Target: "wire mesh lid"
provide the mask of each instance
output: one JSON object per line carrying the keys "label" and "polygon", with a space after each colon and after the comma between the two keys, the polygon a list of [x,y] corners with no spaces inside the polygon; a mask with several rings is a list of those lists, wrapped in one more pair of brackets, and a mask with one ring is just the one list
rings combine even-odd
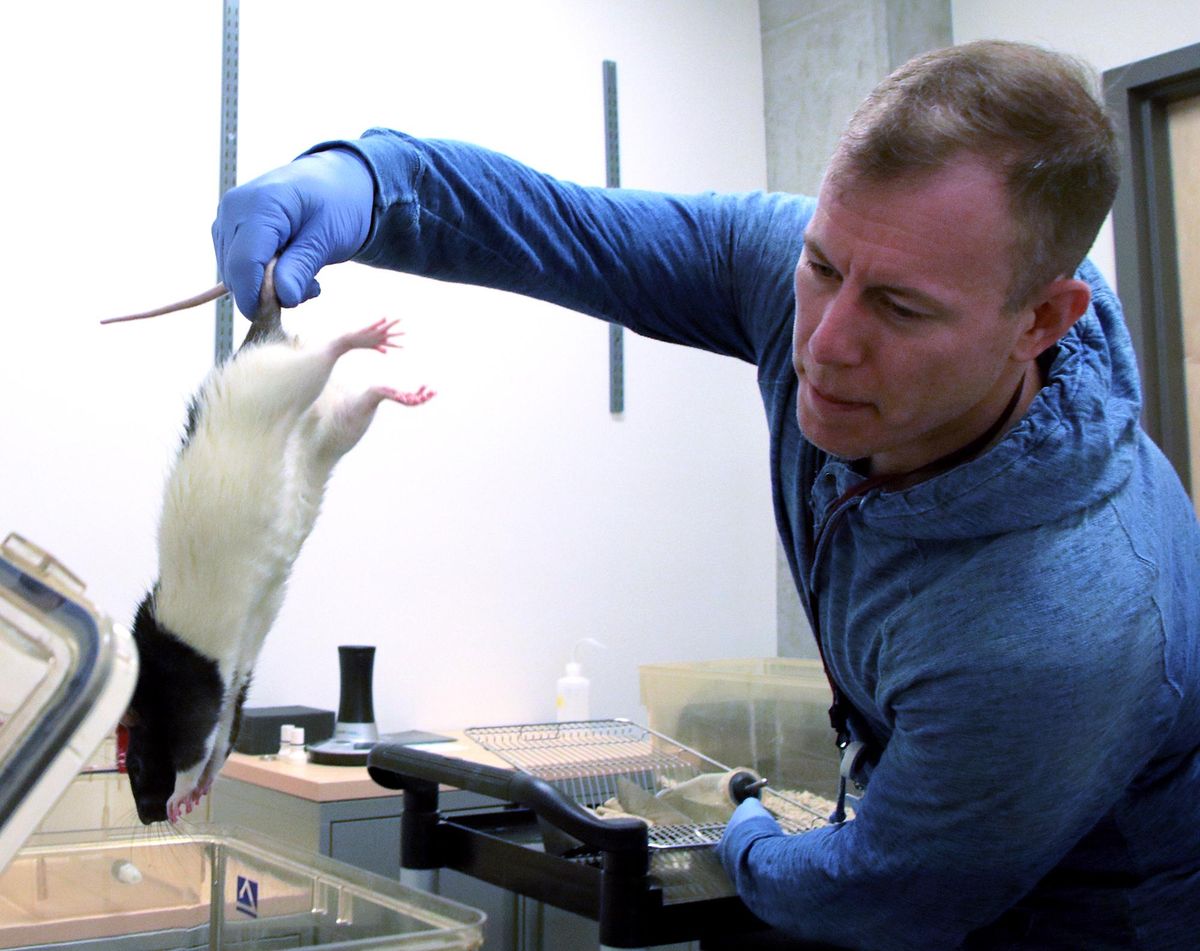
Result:
{"label": "wire mesh lid", "polygon": [[[625,719],[609,719],[467,728],[466,736],[513,766],[550,783],[581,806],[595,808],[620,797],[622,784],[631,783],[655,796],[704,774],[729,772],[729,767],[660,733]],[[660,849],[711,846],[720,840],[725,822],[654,823],[649,830],[650,846]],[[787,832],[797,832],[826,820],[800,803],[790,803],[804,821],[798,822],[772,808],[772,801],[783,802],[782,797],[767,793],[763,800]]]}
{"label": "wire mesh lid", "polygon": [[572,722],[474,728],[465,731],[468,736],[515,767],[551,783],[581,805],[596,806],[617,795],[617,781],[622,778],[634,781],[643,788],[651,791],[692,778],[705,771],[722,770],[723,766],[655,732],[626,720],[598,720]]}

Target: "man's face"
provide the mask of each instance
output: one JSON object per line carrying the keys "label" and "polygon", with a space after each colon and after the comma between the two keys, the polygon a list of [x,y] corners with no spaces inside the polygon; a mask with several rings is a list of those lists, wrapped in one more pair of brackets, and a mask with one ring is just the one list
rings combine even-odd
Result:
{"label": "man's face", "polygon": [[964,157],[936,171],[881,184],[826,177],[795,274],[796,310],[792,356],[799,381],[797,417],[804,434],[819,447],[844,459],[870,458],[872,472],[909,472],[962,446],[987,429],[1004,410],[1027,365],[1014,351],[1033,314],[1003,312],[1012,272],[1014,230],[1001,180],[975,159]]}

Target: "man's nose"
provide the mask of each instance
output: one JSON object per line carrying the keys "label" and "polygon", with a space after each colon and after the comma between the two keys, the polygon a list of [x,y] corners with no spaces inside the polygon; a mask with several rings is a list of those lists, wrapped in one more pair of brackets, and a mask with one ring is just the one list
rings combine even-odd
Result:
{"label": "man's nose", "polygon": [[808,349],[811,357],[817,364],[850,366],[859,364],[862,360],[864,351],[864,316],[850,291],[844,288],[820,302],[816,324],[808,340]]}

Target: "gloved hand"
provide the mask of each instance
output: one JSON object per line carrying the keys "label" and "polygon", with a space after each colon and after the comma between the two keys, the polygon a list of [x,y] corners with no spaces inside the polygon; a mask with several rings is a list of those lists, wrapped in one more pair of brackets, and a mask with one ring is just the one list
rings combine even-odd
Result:
{"label": "gloved hand", "polygon": [[292,307],[321,293],[315,275],[324,265],[348,260],[361,248],[369,233],[374,197],[374,180],[363,158],[348,149],[331,149],[302,156],[285,166],[228,191],[221,199],[212,234],[219,275],[232,293],[240,311],[248,316],[255,315],[263,272],[268,261],[279,253],[274,275],[275,290],[283,307]]}
{"label": "gloved hand", "polygon": [[740,860],[753,842],[761,837],[784,834],[779,824],[758,798],[746,798],[734,811],[716,848],[719,860],[732,881],[737,884]]}

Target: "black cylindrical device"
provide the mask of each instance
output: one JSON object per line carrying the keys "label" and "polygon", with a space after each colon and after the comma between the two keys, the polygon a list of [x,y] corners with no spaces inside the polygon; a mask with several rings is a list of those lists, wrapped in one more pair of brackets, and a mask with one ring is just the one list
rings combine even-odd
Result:
{"label": "black cylindrical device", "polygon": [[372,646],[343,645],[338,647],[341,679],[339,706],[337,720],[339,724],[373,724],[375,720],[373,705],[373,665],[376,648]]}

